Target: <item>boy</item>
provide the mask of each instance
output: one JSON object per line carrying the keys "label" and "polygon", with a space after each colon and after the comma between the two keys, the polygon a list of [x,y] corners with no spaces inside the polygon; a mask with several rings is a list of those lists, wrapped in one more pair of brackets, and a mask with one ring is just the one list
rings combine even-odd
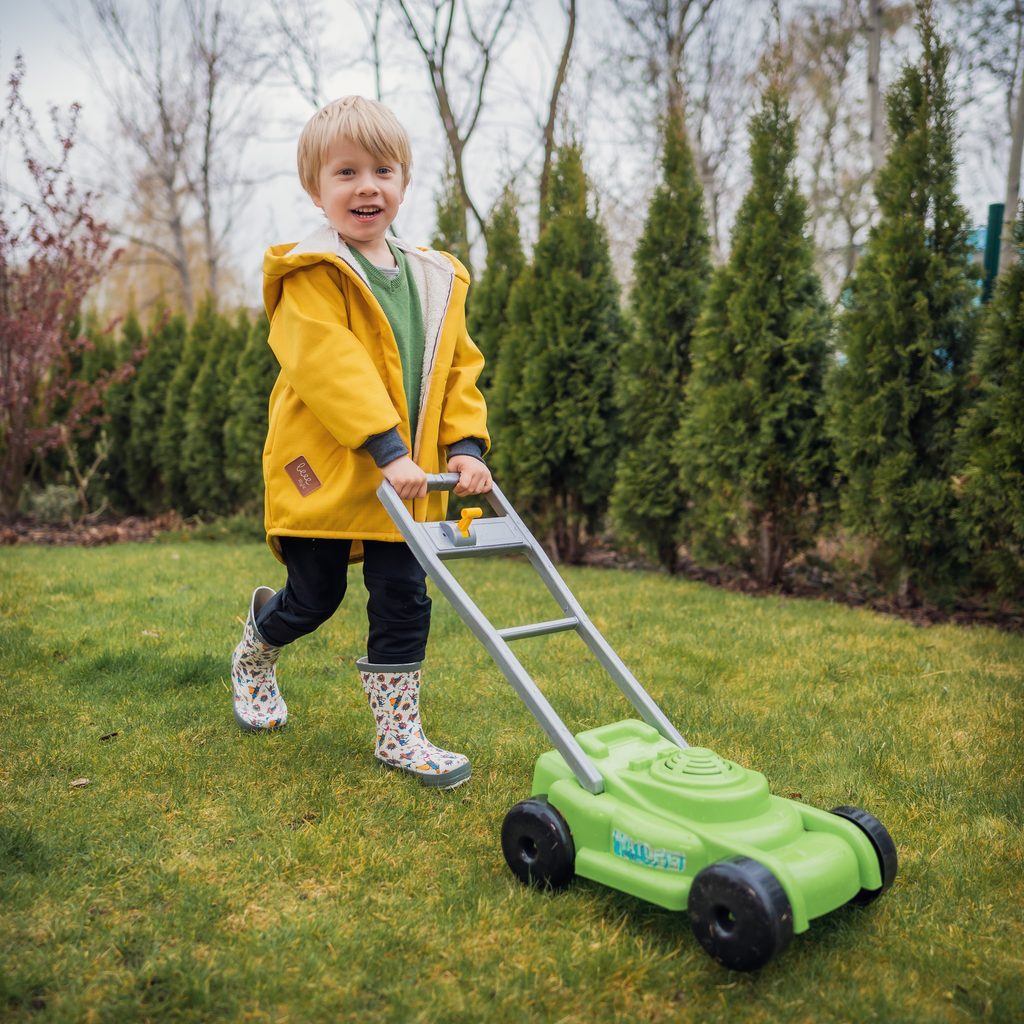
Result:
{"label": "boy", "polygon": [[492,477],[482,459],[489,445],[485,403],[475,384],[484,360],[465,330],[465,300],[469,282],[464,266],[446,254],[415,249],[385,235],[403,200],[412,173],[409,139],[393,114],[380,103],[352,95],[329,103],[306,124],[298,144],[300,182],[328,222],[299,244],[271,247],[264,259],[264,298],[271,324],[269,342],[282,369],[270,397],[270,425],[263,455],[267,542],[289,572],[281,591],[259,586],[253,594],[243,636],[231,660],[235,716],[242,729],[264,731],[284,726],[288,711],[276,683],[275,666],[281,647],[316,629],[334,613],[345,594],[347,565],[362,557],[369,627],[367,656],[356,664],[377,725],[376,759],[414,774],[426,785],[450,789],[469,779],[471,768],[466,756],[439,749],[425,739],[419,718],[420,665],[424,656],[431,613],[424,573],[376,497],[382,476],[409,502],[417,521],[443,518],[446,496],[426,490],[426,475],[446,469],[460,474],[456,495],[489,491]]}

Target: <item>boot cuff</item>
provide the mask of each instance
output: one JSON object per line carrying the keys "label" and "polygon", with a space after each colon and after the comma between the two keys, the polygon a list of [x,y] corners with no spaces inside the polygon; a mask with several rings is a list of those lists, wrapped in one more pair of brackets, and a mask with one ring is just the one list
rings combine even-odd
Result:
{"label": "boot cuff", "polygon": [[357,669],[362,672],[378,673],[387,672],[412,672],[420,669],[422,662],[399,664],[381,664],[369,662],[367,658],[359,658],[356,663]]}

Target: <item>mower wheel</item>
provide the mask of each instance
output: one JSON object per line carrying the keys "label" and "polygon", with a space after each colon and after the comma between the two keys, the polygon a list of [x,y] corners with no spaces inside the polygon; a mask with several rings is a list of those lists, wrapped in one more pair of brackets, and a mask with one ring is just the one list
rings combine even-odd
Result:
{"label": "mower wheel", "polygon": [[852,806],[841,806],[833,809],[832,813],[844,818],[859,827],[870,840],[878,858],[882,881],[882,887],[876,890],[861,889],[859,893],[850,900],[851,904],[858,906],[867,906],[890,888],[897,874],[897,851],[893,840],[881,822],[868,812]]}
{"label": "mower wheel", "polygon": [[781,884],[768,868],[751,858],[738,856],[709,865],[695,876],[688,898],[688,917],[696,938],[713,959],[731,970],[748,971],[759,969],[786,948],[793,936],[793,917],[790,902]]}
{"label": "mower wheel", "polygon": [[556,890],[567,887],[574,877],[575,847],[569,828],[559,812],[549,805],[545,796],[538,796],[520,802],[511,808],[504,820],[501,833],[502,849],[508,865],[517,878],[525,884]]}

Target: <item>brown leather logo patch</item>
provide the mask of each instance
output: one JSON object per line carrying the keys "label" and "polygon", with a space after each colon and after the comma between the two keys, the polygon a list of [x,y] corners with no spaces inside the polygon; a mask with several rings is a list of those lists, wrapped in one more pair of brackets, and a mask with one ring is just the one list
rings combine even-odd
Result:
{"label": "brown leather logo patch", "polygon": [[284,468],[300,493],[304,497],[321,487],[321,482],[309,465],[305,457],[300,456],[287,464]]}

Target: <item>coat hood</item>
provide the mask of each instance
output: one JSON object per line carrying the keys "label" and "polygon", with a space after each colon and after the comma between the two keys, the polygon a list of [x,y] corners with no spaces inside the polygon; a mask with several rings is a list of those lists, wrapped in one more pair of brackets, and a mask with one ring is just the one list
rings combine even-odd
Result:
{"label": "coat hood", "polygon": [[[272,316],[280,299],[282,278],[297,269],[323,262],[327,262],[347,268],[369,289],[369,283],[365,273],[348,246],[330,225],[324,224],[297,243],[285,243],[270,247],[265,254],[263,266],[263,297],[268,316]],[[413,261],[413,272],[419,284],[427,277],[436,278],[439,273],[460,279],[468,288],[470,278],[467,269],[457,258],[446,253],[419,247],[393,237],[389,242]]]}

